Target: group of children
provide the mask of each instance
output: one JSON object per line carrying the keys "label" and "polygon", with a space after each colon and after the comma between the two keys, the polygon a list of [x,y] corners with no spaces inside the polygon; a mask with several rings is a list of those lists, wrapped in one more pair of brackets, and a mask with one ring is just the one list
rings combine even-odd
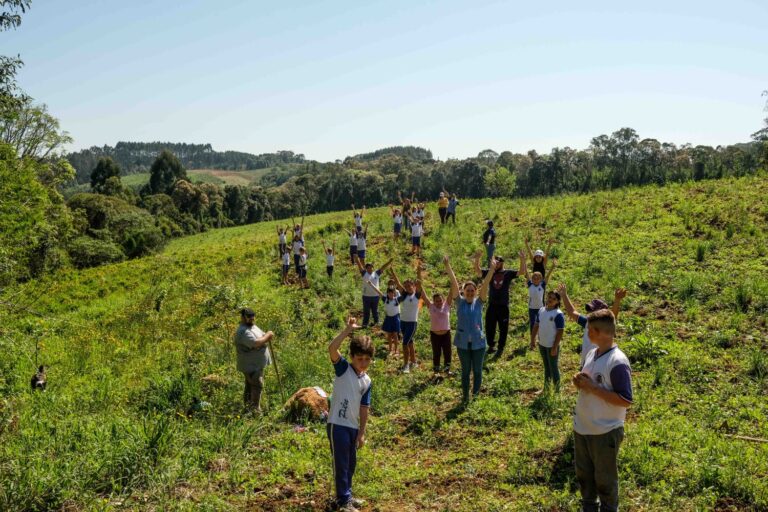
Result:
{"label": "group of children", "polygon": [[[381,328],[387,341],[389,356],[397,357],[402,344],[403,373],[408,373],[418,366],[414,341],[422,305],[428,309],[434,372],[451,375],[452,336],[450,313],[453,306],[456,310],[458,328],[453,340],[461,365],[462,396],[465,404],[470,398],[470,376],[473,376],[472,395],[480,392],[485,358],[494,340],[497,309],[505,309],[508,324],[509,283],[522,272],[525,276],[528,296],[530,348],[539,350],[544,368],[544,386],[560,390],[559,356],[566,318],[576,321],[583,329],[580,371],[571,379],[579,394],[574,417],[576,475],[580,485],[584,510],[614,510],[618,505],[618,476],[616,462],[626,408],[633,402],[628,358],[614,345],[615,321],[626,289],[616,290],[612,307],[599,298],[585,305],[588,316],[580,314],[569,299],[565,284],[546,290],[557,264],[557,258],[546,268],[554,240],[550,240],[546,250],[532,250],[526,238],[527,257],[521,252],[521,271],[503,271],[503,260],[495,258],[496,233],[491,220],[482,236],[490,269],[483,272],[480,286],[469,280],[460,286],[446,256],[444,262],[451,285],[450,294],[428,294],[424,289],[422,265],[418,262],[416,278],[401,280],[388,261],[377,270],[366,258],[368,229],[364,226],[365,206],[359,212],[353,206],[354,230],[350,232],[350,259],[362,277],[363,313],[362,324],[350,317],[344,329],[329,345],[329,353],[336,375],[328,424],[328,435],[333,455],[338,507],[346,512],[356,512],[363,502],[352,496],[352,479],[356,463],[356,450],[364,445],[368,413],[371,401],[371,381],[366,372],[374,353],[371,336],[355,336],[350,344],[350,361],[345,360],[339,351],[342,342],[355,331],[379,323],[378,301],[384,304],[384,318]],[[411,229],[412,254],[420,255],[425,216],[424,203],[401,197],[402,209],[389,206],[394,223],[394,238],[399,239],[404,229]],[[307,252],[303,241],[303,218],[301,224],[294,223],[292,244],[287,243],[288,226],[278,229],[283,280],[286,284],[291,252],[301,285],[306,288]],[[438,201],[441,224],[455,218],[457,200],[444,192]],[[335,259],[335,244],[327,245],[323,239],[327,276],[332,278]],[[495,323],[489,338],[483,326],[483,315],[486,311],[486,324]],[[507,335],[505,324],[500,330],[500,350]],[[381,278],[389,270],[386,288],[380,286]]]}

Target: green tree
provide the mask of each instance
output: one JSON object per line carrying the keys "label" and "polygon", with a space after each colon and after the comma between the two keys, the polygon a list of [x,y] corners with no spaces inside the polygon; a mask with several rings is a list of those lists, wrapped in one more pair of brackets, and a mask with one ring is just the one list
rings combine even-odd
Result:
{"label": "green tree", "polygon": [[169,151],[163,150],[151,166],[150,171],[149,191],[153,194],[164,193],[170,193],[177,180],[188,180],[186,171],[177,157]]}
{"label": "green tree", "polygon": [[497,167],[496,169],[489,172],[484,176],[485,188],[490,197],[498,198],[505,197],[511,197],[514,195],[516,186],[515,178],[506,167]]}
{"label": "green tree", "polygon": [[65,131],[61,131],[59,121],[49,113],[45,104],[34,105],[29,97],[15,103],[15,108],[6,110],[6,115],[0,116],[0,141],[13,146],[16,150],[19,157],[29,157],[41,160],[59,158],[65,145],[72,142],[70,135]]}
{"label": "green tree", "polygon": [[115,177],[119,179],[121,172],[120,168],[111,157],[101,157],[96,166],[91,173],[90,180],[91,188],[97,193],[103,193],[105,184],[109,178]]}

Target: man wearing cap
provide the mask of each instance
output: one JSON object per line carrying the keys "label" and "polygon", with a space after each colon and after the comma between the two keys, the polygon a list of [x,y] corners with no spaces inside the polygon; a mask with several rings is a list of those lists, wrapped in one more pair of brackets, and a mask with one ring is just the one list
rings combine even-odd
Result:
{"label": "man wearing cap", "polygon": [[[518,270],[510,270],[504,269],[504,259],[500,257],[495,258],[496,262],[489,288],[489,294],[485,320],[485,331],[488,348],[487,354],[494,354],[497,359],[501,356],[505,348],[509,325],[509,291],[511,282],[521,274],[525,275],[527,271],[525,253],[520,250],[519,255],[520,262]],[[485,278],[490,269],[482,269],[479,262],[483,252],[479,251],[475,255],[473,262],[476,273],[480,278]],[[499,331],[498,348],[497,352],[495,337],[497,326]]]}
{"label": "man wearing cap", "polygon": [[250,406],[255,412],[260,412],[260,400],[264,385],[264,371],[267,365],[271,364],[271,360],[267,345],[274,335],[272,331],[264,332],[254,324],[255,312],[250,308],[242,308],[241,313],[241,321],[235,334],[234,341],[237,357],[237,370],[243,372],[245,379],[245,383],[243,399],[246,406]]}

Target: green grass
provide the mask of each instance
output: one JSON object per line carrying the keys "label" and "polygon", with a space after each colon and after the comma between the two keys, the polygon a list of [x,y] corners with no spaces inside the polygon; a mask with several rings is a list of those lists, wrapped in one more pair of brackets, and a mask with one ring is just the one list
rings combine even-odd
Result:
{"label": "green grass", "polygon": [[[344,259],[349,211],[306,218],[312,290],[278,286],[275,222],[215,231],[172,241],[162,254],[99,268],[64,272],[4,292],[0,300],[24,306],[0,322],[0,510],[325,510],[333,481],[323,424],[300,434],[284,421],[274,367],[267,372],[267,416],[256,418],[242,415],[240,375],[235,371],[231,339],[240,306],[247,304],[257,311],[257,325],[276,332],[275,347],[287,395],[304,386],[332,387],[333,372],[324,349],[350,311],[360,311],[359,278]],[[428,288],[447,290],[447,279],[440,273],[442,252],[450,253],[459,278],[471,276],[469,255],[477,248],[485,217],[497,220],[499,254],[512,257],[528,234],[537,246],[550,237],[558,238],[559,267],[553,280],[568,283],[570,296],[580,306],[595,296],[610,298],[616,286],[630,290],[621,314],[619,342],[632,360],[635,397],[619,459],[623,510],[768,510],[768,445],[737,440],[730,435],[768,438],[766,234],[768,178],[748,178],[541,199],[462,201],[457,227],[439,228],[435,204],[429,206],[425,254]],[[381,350],[371,370],[374,388],[368,447],[360,451],[354,491],[371,502],[367,510],[576,510],[579,498],[572,467],[571,411],[576,397],[566,378],[578,368],[579,327],[568,322],[561,363],[564,382],[562,396],[536,395],[544,380],[538,354],[526,352],[527,293],[520,279],[514,288],[508,358],[487,367],[482,396],[462,410],[458,379],[434,383],[429,372],[428,319],[422,314],[416,345],[423,369],[404,377]],[[405,244],[391,242],[390,218],[380,209],[369,211],[371,260],[381,263],[392,256],[401,275],[414,275]],[[340,262],[333,282],[325,278],[320,239],[336,240]],[[48,392],[32,394],[27,389],[37,361],[50,365]],[[213,404],[205,415],[189,419],[183,415],[194,395]],[[221,376],[221,385],[207,384],[203,376]]]}
{"label": "green grass", "polygon": [[[238,185],[247,186],[252,184],[256,184],[261,177],[271,170],[271,168],[251,170],[239,171],[232,171],[211,169],[197,170],[188,170],[187,173],[190,179],[194,183],[213,183],[221,186],[228,185]],[[124,176],[121,179],[124,185],[134,187],[141,186],[149,181],[149,173],[138,173]]]}

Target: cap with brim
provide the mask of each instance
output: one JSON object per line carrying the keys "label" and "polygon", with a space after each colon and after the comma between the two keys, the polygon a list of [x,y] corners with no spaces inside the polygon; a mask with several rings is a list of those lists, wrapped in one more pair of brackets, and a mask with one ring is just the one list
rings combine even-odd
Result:
{"label": "cap with brim", "polygon": [[601,299],[597,298],[586,304],[585,309],[589,313],[609,308],[608,304]]}
{"label": "cap with brim", "polygon": [[241,310],[241,315],[246,317],[250,317],[255,316],[255,313],[253,309],[249,308],[244,308],[242,309]]}
{"label": "cap with brim", "polygon": [[498,262],[504,263],[502,262],[504,262],[504,258],[500,256],[495,256],[495,260]]}
{"label": "cap with brim", "polygon": [[544,251],[539,249],[534,252],[534,256],[537,257],[543,257],[544,255]]}

